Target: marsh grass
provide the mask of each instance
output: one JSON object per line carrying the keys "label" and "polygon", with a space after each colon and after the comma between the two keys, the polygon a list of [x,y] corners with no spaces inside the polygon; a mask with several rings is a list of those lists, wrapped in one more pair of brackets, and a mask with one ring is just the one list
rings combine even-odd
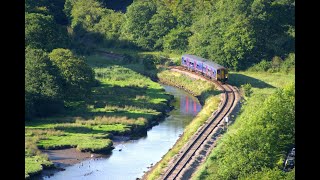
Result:
{"label": "marsh grass", "polygon": [[29,176],[32,175],[40,173],[43,169],[44,168],[53,166],[53,163],[48,160],[48,157],[43,154],[39,155],[33,156],[25,156],[25,178],[31,177]]}

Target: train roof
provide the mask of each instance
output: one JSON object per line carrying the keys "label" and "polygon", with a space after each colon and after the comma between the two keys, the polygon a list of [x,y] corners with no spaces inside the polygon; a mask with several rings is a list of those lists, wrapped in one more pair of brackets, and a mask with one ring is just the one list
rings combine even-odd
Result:
{"label": "train roof", "polygon": [[213,67],[217,69],[222,69],[220,68],[225,69],[226,69],[226,68],[218,64],[207,59],[203,58],[193,55],[187,54],[185,54],[181,56],[186,57],[193,59],[204,62],[205,63],[208,65]]}

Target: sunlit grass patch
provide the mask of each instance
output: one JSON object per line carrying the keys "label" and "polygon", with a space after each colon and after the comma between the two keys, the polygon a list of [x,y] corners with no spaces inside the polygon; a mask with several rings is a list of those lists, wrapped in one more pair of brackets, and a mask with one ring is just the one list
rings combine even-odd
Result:
{"label": "sunlit grass patch", "polygon": [[67,135],[63,137],[59,136],[51,136],[46,139],[40,140],[39,139],[38,146],[44,149],[57,149],[75,147],[79,150],[85,151],[98,152],[105,150],[105,153],[109,152],[112,148],[112,142],[110,139],[104,138],[105,139],[100,138],[100,134],[86,134],[76,133],[78,134],[67,133]]}
{"label": "sunlit grass patch", "polygon": [[43,169],[45,167],[49,167],[53,165],[53,163],[48,160],[48,157],[42,154],[42,155],[27,156],[26,154],[25,159],[25,176],[26,178],[33,174],[35,174],[40,173]]}

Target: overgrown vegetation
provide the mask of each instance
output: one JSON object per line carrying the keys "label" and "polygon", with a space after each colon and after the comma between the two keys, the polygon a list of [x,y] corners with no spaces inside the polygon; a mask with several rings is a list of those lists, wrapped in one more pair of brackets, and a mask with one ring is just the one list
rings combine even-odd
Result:
{"label": "overgrown vegetation", "polygon": [[200,102],[204,105],[202,109],[192,121],[185,129],[181,137],[176,143],[164,156],[161,160],[148,175],[147,179],[157,179],[160,175],[164,168],[167,167],[168,163],[180,150],[198,129],[211,115],[218,107],[220,100],[220,93],[213,84],[203,80],[195,80],[186,75],[177,72],[168,71],[162,71],[159,75],[159,81],[170,85],[179,86],[183,86],[186,90],[190,91],[197,96],[201,100]]}
{"label": "overgrown vegetation", "polygon": [[232,126],[230,126],[228,131],[219,142],[217,147],[213,150],[207,160],[192,179],[278,179],[295,179],[294,170],[288,173],[282,171],[287,152],[295,145],[295,97],[294,74],[267,73],[249,72],[243,72],[238,74],[230,74],[236,77],[241,77],[237,82],[240,86],[248,83],[252,84],[252,94],[247,99],[242,107],[241,112]]}

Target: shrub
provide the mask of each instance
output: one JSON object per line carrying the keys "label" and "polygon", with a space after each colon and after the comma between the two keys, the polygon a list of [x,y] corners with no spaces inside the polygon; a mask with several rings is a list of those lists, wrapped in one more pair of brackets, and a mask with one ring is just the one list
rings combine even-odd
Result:
{"label": "shrub", "polygon": [[293,70],[295,67],[295,53],[290,53],[285,59],[281,65],[280,67],[280,71],[287,73],[291,70]]}
{"label": "shrub", "polygon": [[271,63],[265,60],[262,60],[262,61],[257,64],[256,64],[250,68],[249,67],[249,71],[254,71],[258,72],[261,71],[265,71],[265,72],[272,67]]}
{"label": "shrub", "polygon": [[249,96],[251,95],[253,91],[252,90],[252,85],[250,83],[246,83],[246,84],[241,85],[241,90],[243,94],[247,97],[251,97]]}

